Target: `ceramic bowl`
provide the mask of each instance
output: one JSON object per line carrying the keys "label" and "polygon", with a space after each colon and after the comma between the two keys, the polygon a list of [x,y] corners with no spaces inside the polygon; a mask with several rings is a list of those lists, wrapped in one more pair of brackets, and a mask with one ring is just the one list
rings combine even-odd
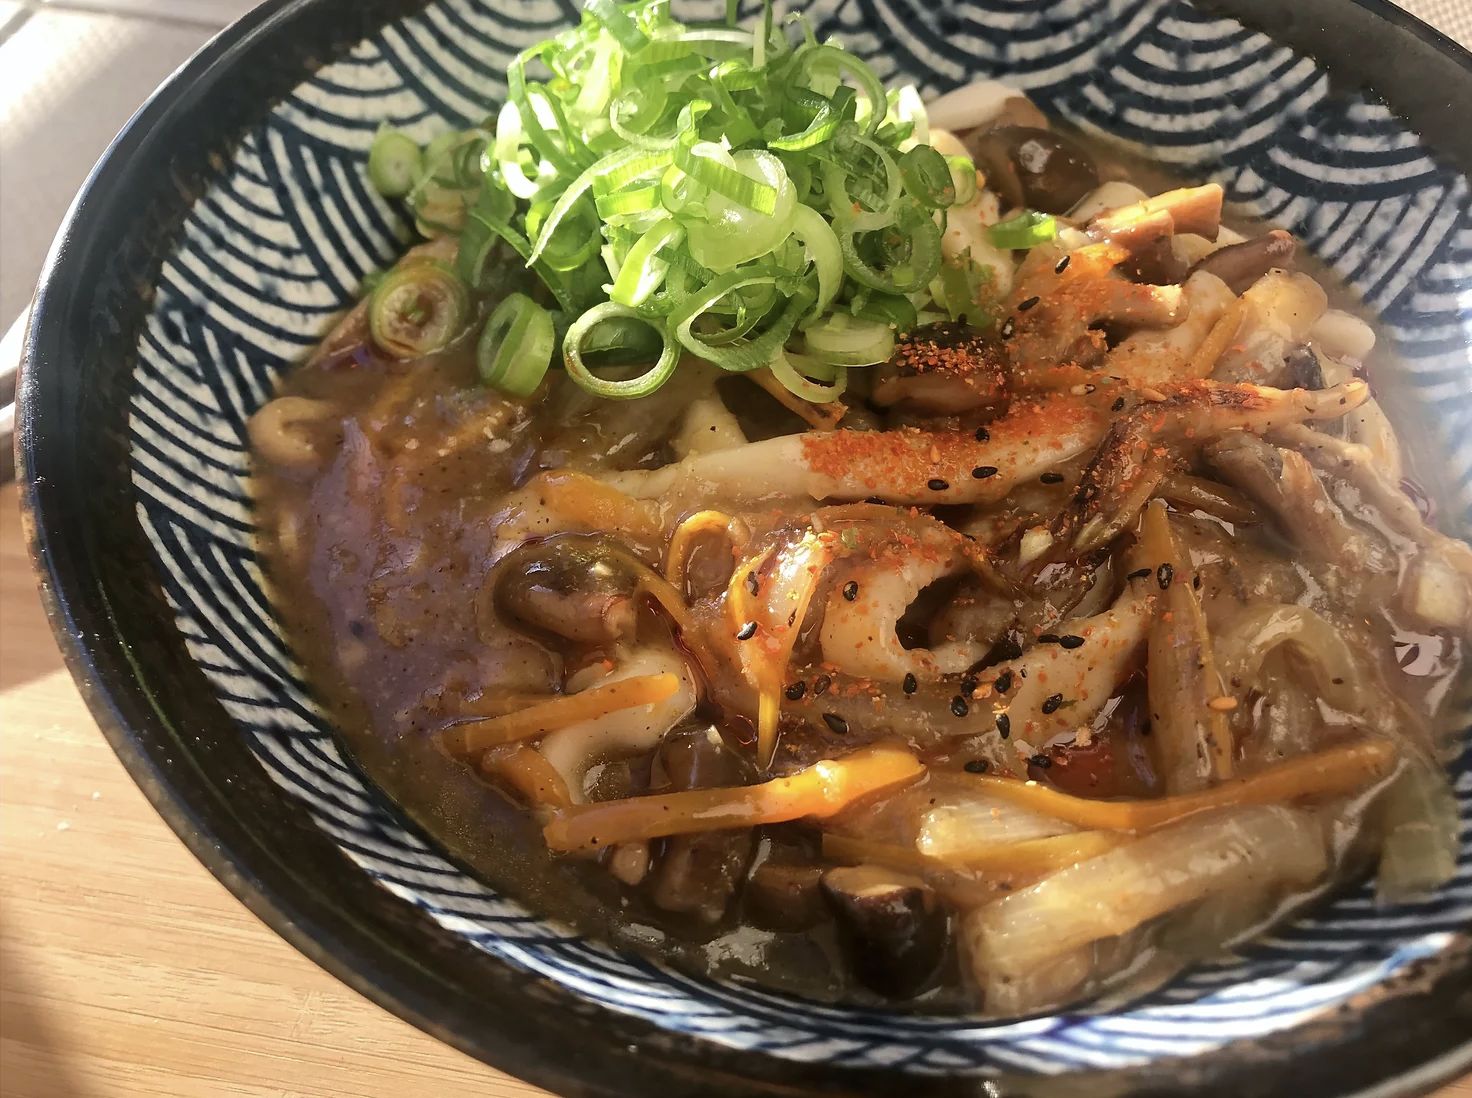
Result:
{"label": "ceramic bowl", "polygon": [[[574,13],[564,0],[301,0],[268,4],[209,44],[130,123],[86,184],[50,258],[34,311],[21,395],[20,456],[34,544],[49,608],[72,669],[118,754],[170,824],[239,898],[306,954],[385,1007],[488,1062],[568,1095],[1269,1095],[1409,1094],[1472,1063],[1472,838],[1455,881],[1426,903],[1382,911],[1367,889],[1347,892],[1233,958],[1195,968],[1142,1002],[1111,1012],[1083,1011],[1013,1023],[834,1007],[679,973],[583,937],[465,873],[362,777],[302,679],[262,592],[246,483],[244,423],[372,272],[402,249],[408,229],[363,181],[373,131],[386,119],[420,138],[483,117],[503,92],[500,74],[515,51],[563,25]],[[1144,0],[816,0],[794,4],[891,78],[933,94],[983,76],[1023,86],[1046,109],[1225,187],[1235,202],[1294,231],[1379,313],[1407,366],[1423,429],[1452,489],[1450,522],[1472,518],[1472,128],[1472,57],[1385,3]],[[1464,757],[1455,783],[1465,819],[1472,820],[1472,774]],[[683,18],[719,17],[720,0],[676,3]]]}

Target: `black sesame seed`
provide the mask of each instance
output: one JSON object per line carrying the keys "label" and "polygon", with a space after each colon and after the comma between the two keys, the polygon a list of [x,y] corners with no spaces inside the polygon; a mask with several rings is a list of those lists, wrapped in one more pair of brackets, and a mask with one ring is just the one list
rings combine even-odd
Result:
{"label": "black sesame seed", "polygon": [[1000,335],[1002,339],[1010,339],[1015,331],[1015,322],[1012,317],[1008,317],[1003,323],[1000,329]]}
{"label": "black sesame seed", "polygon": [[1029,310],[1038,304],[1040,299],[1038,296],[1032,296],[1018,303],[1016,311],[1020,313]]}
{"label": "black sesame seed", "polygon": [[1343,685],[1345,679],[1338,677],[1334,677],[1336,678],[1331,679],[1331,683],[1334,685]]}
{"label": "black sesame seed", "polygon": [[831,684],[831,678],[827,675],[820,675],[814,680],[813,689],[813,693],[814,697],[820,696],[827,692]]}
{"label": "black sesame seed", "polygon": [[1125,407],[1126,401],[1124,397],[1120,397],[1115,400],[1111,406],[1112,411],[1117,412],[1121,411]]}
{"label": "black sesame seed", "polygon": [[742,625],[736,634],[737,639],[743,641],[752,638],[756,633],[759,625],[754,621],[748,621]]}
{"label": "black sesame seed", "polygon": [[1152,571],[1147,567],[1135,570],[1127,575],[1127,580],[1134,580],[1148,577]]}
{"label": "black sesame seed", "polygon": [[990,440],[990,434],[986,426],[981,426],[976,429],[974,437],[977,442],[986,442]]}
{"label": "black sesame seed", "polygon": [[997,692],[1005,694],[1011,689],[1013,682],[1013,673],[1010,669],[1000,674],[994,682],[994,687]]}
{"label": "black sesame seed", "polygon": [[985,774],[989,769],[989,764],[986,760],[977,759],[967,761],[962,768],[967,772],[974,774]]}
{"label": "black sesame seed", "polygon": [[1162,591],[1168,590],[1173,581],[1174,575],[1174,570],[1173,565],[1168,562],[1160,565],[1156,572],[1156,576],[1158,585]]}
{"label": "black sesame seed", "polygon": [[964,717],[968,715],[969,711],[969,705],[965,697],[958,694],[951,699],[950,706],[950,710],[956,717]]}
{"label": "black sesame seed", "polygon": [[788,685],[785,690],[785,695],[788,700],[796,701],[802,698],[806,692],[806,682],[799,680]]}
{"label": "black sesame seed", "polygon": [[1038,754],[1031,757],[1029,761],[1032,765],[1042,769],[1049,769],[1052,765],[1052,760],[1047,756],[1042,754]]}
{"label": "black sesame seed", "polygon": [[842,589],[842,594],[845,600],[852,602],[857,599],[859,591],[859,584],[855,581],[851,580],[846,583]]}
{"label": "black sesame seed", "polygon": [[902,689],[905,695],[912,695],[918,690],[918,682],[916,676],[912,673],[906,673],[902,681]]}
{"label": "black sesame seed", "polygon": [[748,572],[745,581],[746,586],[751,595],[755,596],[759,595],[760,588],[758,580],[754,571]]}
{"label": "black sesame seed", "polygon": [[1055,273],[1060,274],[1064,272],[1068,268],[1071,257],[1065,254],[1057,263],[1054,268]]}
{"label": "black sesame seed", "polygon": [[847,721],[837,714],[833,713],[823,713],[822,718],[830,730],[837,734],[843,735],[848,733],[849,729]]}
{"label": "black sesame seed", "polygon": [[1085,642],[1083,637],[1076,635],[1065,635],[1060,637],[1058,643],[1065,649],[1071,650],[1081,647]]}
{"label": "black sesame seed", "polygon": [[1062,474],[1055,472],[1046,472],[1039,477],[1042,484],[1055,484],[1062,483],[1065,479]]}
{"label": "black sesame seed", "polygon": [[1037,639],[1037,643],[1042,644],[1055,644],[1060,642],[1060,636],[1053,633],[1042,633]]}
{"label": "black sesame seed", "polygon": [[998,643],[994,651],[996,661],[1006,661],[1019,658],[1023,653],[1020,644],[1015,640],[1008,638]]}
{"label": "black sesame seed", "polygon": [[978,466],[972,469],[971,476],[975,479],[986,479],[996,475],[998,472],[998,468],[994,466]]}
{"label": "black sesame seed", "polygon": [[974,696],[979,684],[979,679],[974,675],[967,674],[961,681],[961,689],[963,694],[968,697]]}
{"label": "black sesame seed", "polygon": [[1006,713],[997,714],[996,721],[996,726],[1001,738],[1006,739],[1010,736],[1010,719]]}
{"label": "black sesame seed", "polygon": [[1049,696],[1043,703],[1041,709],[1044,714],[1051,714],[1057,711],[1063,702],[1063,695],[1060,693]]}
{"label": "black sesame seed", "polygon": [[1199,590],[1202,585],[1202,579],[1199,573],[1193,576],[1192,585],[1194,589]]}
{"label": "black sesame seed", "polygon": [[948,490],[950,486],[948,482],[940,478],[932,478],[927,483],[927,487],[933,491],[939,492]]}

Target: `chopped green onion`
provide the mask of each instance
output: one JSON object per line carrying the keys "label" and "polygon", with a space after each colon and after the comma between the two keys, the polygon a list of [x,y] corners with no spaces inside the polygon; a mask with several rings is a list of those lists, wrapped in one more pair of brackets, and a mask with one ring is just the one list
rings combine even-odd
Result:
{"label": "chopped green onion", "polygon": [[994,322],[999,303],[996,299],[993,273],[991,268],[971,262],[968,253],[961,262],[944,262],[930,288],[932,298],[948,315],[952,320],[965,321],[977,327],[987,328]]}
{"label": "chopped green onion", "polygon": [[1058,230],[1056,219],[1051,215],[1032,210],[1028,210],[988,228],[989,240],[998,247],[1005,249],[1026,249],[1054,240]]}
{"label": "chopped green onion", "polygon": [[669,322],[679,342],[693,354],[729,372],[747,372],[767,366],[775,353],[787,342],[801,317],[811,306],[815,293],[808,285],[799,283],[786,303],[764,331],[751,338],[738,341],[716,341],[705,338],[694,330],[696,320],[719,304],[723,298],[747,287],[777,284],[780,274],[758,270],[740,270],[716,277],[700,291],[692,294],[670,314]]}
{"label": "chopped green onion", "polygon": [[674,163],[687,175],[721,197],[761,214],[772,215],[776,210],[778,195],[777,188],[766,182],[748,175],[737,169],[722,146],[707,142],[688,141],[683,137],[674,150]]}
{"label": "chopped green onion", "polygon": [[669,261],[658,254],[667,246],[677,244],[685,233],[685,228],[673,219],[667,219],[650,228],[630,249],[621,266],[609,294],[611,301],[627,307],[642,305],[662,283],[669,268]]}
{"label": "chopped green onion", "polygon": [[838,313],[805,328],[803,335],[803,349],[814,360],[831,365],[864,366],[887,362],[894,352],[895,332],[888,324]]}
{"label": "chopped green onion", "polygon": [[918,93],[912,85],[905,85],[890,94],[890,109],[886,117],[886,122],[895,125],[896,129],[908,128],[909,136],[901,139],[901,149],[907,149],[923,145],[928,146],[930,141],[928,116]]}
{"label": "chopped green onion", "polygon": [[710,195],[706,201],[704,218],[689,224],[690,253],[697,262],[716,273],[731,270],[746,262],[758,259],[776,250],[793,230],[796,211],[796,196],[780,159],[770,153],[748,149],[730,158],[733,170],[743,178],[769,190],[773,196],[771,208],[764,212],[752,210],[746,203],[717,194]]}
{"label": "chopped green onion", "polygon": [[484,383],[514,396],[527,397],[535,391],[548,371],[555,346],[554,326],[550,314],[524,294],[514,293],[505,298],[488,319],[478,342],[476,358],[479,374]]}
{"label": "chopped green onion", "polygon": [[947,157],[946,161],[951,173],[955,195],[954,204],[958,206],[965,205],[973,200],[978,192],[977,175],[974,163],[969,157],[958,155]]}
{"label": "chopped green onion", "polygon": [[647,44],[647,39],[634,22],[619,6],[614,0],[585,0],[585,10],[604,27],[624,50],[634,52]]}
{"label": "chopped green onion", "polygon": [[422,260],[403,264],[387,273],[377,285],[369,300],[368,314],[370,333],[375,344],[386,353],[400,359],[418,358],[443,350],[463,332],[470,312],[468,287],[452,270],[437,261]]}
{"label": "chopped green onion", "polygon": [[657,358],[663,350],[665,336],[662,328],[652,327],[650,319],[641,313],[638,317],[620,316],[605,317],[584,334],[579,347],[583,361],[603,365],[646,363]]}
{"label": "chopped green onion", "polygon": [[845,75],[852,77],[866,97],[868,110],[864,125],[865,135],[873,135],[878,129],[888,111],[888,100],[881,83],[871,67],[858,57],[832,45],[804,46],[798,47],[795,65],[798,71],[811,75],[828,74],[836,78]]}
{"label": "chopped green onion", "polygon": [[905,296],[878,293],[870,295],[861,305],[855,305],[853,316],[887,325],[893,332],[902,333],[908,331],[917,324],[917,312],[914,304]]}
{"label": "chopped green onion", "polygon": [[799,205],[795,211],[792,233],[803,243],[808,260],[813,264],[817,277],[817,290],[812,316],[817,317],[827,310],[838,294],[843,276],[843,258],[838,239],[829,223],[809,206]]}
{"label": "chopped green onion", "polygon": [[666,382],[673,373],[679,359],[679,345],[666,333],[662,333],[662,349],[656,362],[644,373],[628,379],[612,380],[593,375],[584,360],[584,343],[599,325],[609,320],[638,321],[644,320],[633,310],[613,302],[606,302],[583,313],[569,328],[563,342],[564,366],[569,376],[579,385],[594,395],[614,399],[633,399],[653,392]]}
{"label": "chopped green onion", "polygon": [[618,218],[626,218],[632,215],[642,213],[660,208],[661,191],[658,184],[644,184],[630,187],[614,193],[596,197],[595,204],[597,213],[603,220],[611,222]]}
{"label": "chopped green onion", "polygon": [[870,238],[879,238],[868,252],[879,252],[884,265],[876,264],[866,250],[856,234],[843,232],[839,237],[846,273],[858,284],[887,293],[905,294],[925,288],[941,267],[940,230],[928,212],[912,199],[905,199],[898,207],[895,227],[864,235]]}
{"label": "chopped green onion", "polygon": [[[381,133],[370,156],[370,177],[386,193],[402,193],[421,233],[458,236],[461,289],[505,298],[482,337],[482,367],[506,391],[531,392],[540,381],[547,324],[562,335],[563,358],[575,382],[602,396],[638,397],[666,381],[684,352],[737,373],[771,366],[804,399],[833,400],[846,386],[845,369],[883,361],[921,309],[933,313],[932,286],[949,306],[958,289],[941,271],[939,212],[976,196],[976,174],[967,157],[946,158],[929,145],[925,110],[912,87],[887,93],[871,65],[836,45],[820,43],[803,17],[777,21],[766,4],[753,31],[729,25],[683,26],[671,17],[667,0],[586,0],[580,25],[521,51],[507,67],[505,98],[492,127],[442,133],[421,154],[403,134]],[[443,309],[408,306],[395,312],[375,293],[380,327],[414,353],[459,333],[440,331]],[[607,373],[613,361],[655,363],[632,379]],[[558,302],[555,324],[529,303],[548,294]],[[537,293],[505,296],[528,282],[541,284]]]}
{"label": "chopped green onion", "polygon": [[847,366],[834,366],[832,380],[826,384],[814,380],[797,369],[793,359],[802,364],[805,371],[814,369],[809,360],[779,351],[768,365],[772,373],[783,386],[802,399],[818,404],[831,402],[838,399],[847,387]]}
{"label": "chopped green onion", "polygon": [[956,199],[956,188],[950,167],[943,156],[929,145],[918,145],[901,155],[898,164],[898,169],[906,190],[915,199],[931,209],[943,208],[954,204]]}
{"label": "chopped green onion", "polygon": [[383,126],[378,132],[370,148],[367,170],[369,181],[379,193],[388,198],[402,198],[409,193],[423,168],[423,157],[419,146],[403,133]]}

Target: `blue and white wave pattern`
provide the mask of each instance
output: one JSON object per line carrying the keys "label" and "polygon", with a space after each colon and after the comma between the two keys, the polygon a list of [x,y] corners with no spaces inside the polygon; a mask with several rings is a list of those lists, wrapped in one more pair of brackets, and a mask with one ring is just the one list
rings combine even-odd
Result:
{"label": "blue and white wave pattern", "polygon": [[[1233,960],[1198,968],[1129,1010],[1004,1024],[828,1007],[670,971],[574,935],[468,878],[404,827],[346,764],[273,619],[254,552],[244,423],[370,273],[391,261],[407,240],[406,226],[363,182],[363,163],[375,130],[386,119],[424,142],[445,125],[482,118],[503,91],[498,76],[516,50],[558,28],[569,14],[556,0],[530,0],[496,11],[470,0],[445,0],[393,26],[310,78],[243,140],[229,174],[200,199],[162,271],[156,305],[141,341],[130,428],[138,509],[188,646],[265,767],[367,873],[454,932],[595,1002],[717,1043],[803,1061],[896,1067],[928,1074],[1002,1069],[1040,1073],[1134,1065],[1288,1027],[1373,986],[1414,960],[1434,953],[1472,922],[1472,826],[1465,832],[1458,878],[1429,903],[1381,912],[1367,891],[1345,897]],[[806,8],[818,27],[874,60],[886,77],[913,80],[931,94],[984,75],[1021,84],[1048,110],[1223,183],[1235,200],[1293,230],[1381,313],[1437,423],[1467,518],[1472,518],[1472,226],[1468,181],[1439,163],[1382,105],[1329,96],[1324,72],[1262,35],[1169,0],[1061,0],[1041,6],[1000,0],[819,0]],[[1455,783],[1464,821],[1472,821],[1472,771],[1465,762]],[[722,0],[700,0],[683,8],[689,17],[719,16]]]}

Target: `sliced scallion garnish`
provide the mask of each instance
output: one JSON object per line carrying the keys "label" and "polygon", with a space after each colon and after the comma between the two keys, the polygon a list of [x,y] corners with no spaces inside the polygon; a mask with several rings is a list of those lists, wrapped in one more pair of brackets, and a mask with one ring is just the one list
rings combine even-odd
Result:
{"label": "sliced scallion garnish", "polygon": [[1057,234],[1057,224],[1055,218],[1051,215],[1032,210],[1028,210],[988,228],[989,240],[998,247],[1005,249],[1026,249],[1051,241]]}
{"label": "sliced scallion garnish", "polygon": [[524,294],[514,293],[507,296],[488,318],[477,345],[477,367],[483,383],[512,395],[527,397],[537,389],[548,370],[555,347],[555,330],[550,314]]}
{"label": "sliced scallion garnish", "polygon": [[633,310],[610,301],[594,307],[581,315],[569,328],[563,343],[564,366],[570,376],[581,386],[596,395],[616,399],[629,399],[648,395],[664,384],[674,372],[679,356],[679,345],[663,333],[659,358],[643,373],[627,379],[608,379],[593,373],[583,358],[584,345],[598,326],[610,321],[639,322],[645,319]]}
{"label": "sliced scallion garnish", "polygon": [[426,260],[399,266],[386,274],[375,287],[369,302],[368,316],[371,337],[379,348],[396,358],[407,359],[425,356],[443,350],[464,331],[471,310],[468,288],[455,272],[437,261]]}
{"label": "sliced scallion garnish", "polygon": [[401,198],[411,191],[423,167],[423,157],[419,145],[402,132],[385,127],[379,130],[370,149],[367,169],[369,181],[379,193],[388,198]]}
{"label": "sliced scallion garnish", "polygon": [[[422,151],[393,130],[379,135],[369,168],[382,193],[404,197],[424,233],[460,235],[457,271],[476,292],[500,293],[499,267],[514,253],[557,302],[559,323],[526,295],[507,297],[482,334],[480,364],[490,384],[525,395],[540,382],[546,332],[562,332],[563,361],[571,379],[600,396],[624,398],[648,394],[667,380],[684,353],[737,373],[768,367],[791,390],[809,400],[834,400],[842,393],[848,368],[883,361],[928,299],[940,268],[940,235],[947,209],[975,196],[976,172],[966,157],[946,158],[929,145],[925,112],[913,88],[887,93],[872,67],[834,42],[819,42],[804,18],[775,21],[768,6],[754,30],[725,25],[687,26],[672,19],[666,0],[586,0],[581,25],[522,51],[508,66],[506,102],[495,116],[493,133],[478,129],[443,134]],[[654,366],[631,378],[609,373],[610,363],[654,360]],[[396,319],[379,300],[382,326]]]}

